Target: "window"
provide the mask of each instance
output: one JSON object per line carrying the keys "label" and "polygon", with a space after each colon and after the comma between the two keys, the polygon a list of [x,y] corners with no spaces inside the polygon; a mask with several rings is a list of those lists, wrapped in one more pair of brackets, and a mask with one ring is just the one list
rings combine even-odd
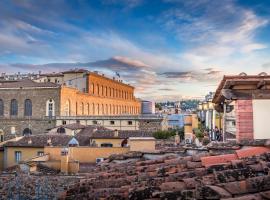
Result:
{"label": "window", "polygon": [[70,85],[72,85],[72,80],[69,80],[68,83]]}
{"label": "window", "polygon": [[44,152],[42,151],[38,151],[37,154],[37,156],[43,156],[44,154]]}
{"label": "window", "polygon": [[115,124],[115,121],[110,121],[110,124],[113,125]]}
{"label": "window", "polygon": [[21,151],[15,151],[15,162],[17,163],[21,161],[21,153],[22,155]]}
{"label": "window", "polygon": [[12,116],[17,116],[18,114],[18,103],[16,99],[12,99],[11,101],[10,114]]}
{"label": "window", "polygon": [[71,101],[67,100],[64,107],[64,115],[66,116],[70,116],[70,102]]}
{"label": "window", "polygon": [[32,135],[32,133],[31,129],[27,128],[26,127],[23,131],[23,136],[28,135]]}
{"label": "window", "polygon": [[109,143],[103,143],[102,142],[101,147],[113,147],[113,144]]}
{"label": "window", "polygon": [[236,124],[236,122],[234,121],[232,121],[232,126],[235,126]]}
{"label": "window", "polygon": [[62,122],[62,125],[66,125],[66,121],[64,119]]}
{"label": "window", "polygon": [[95,92],[94,83],[92,83],[92,94],[96,93]]}
{"label": "window", "polygon": [[4,132],[1,128],[0,130],[0,142],[3,142],[4,140]]}
{"label": "window", "polygon": [[60,127],[57,129],[57,133],[62,133],[62,134],[66,133],[66,131],[64,127]]}
{"label": "window", "polygon": [[128,125],[132,125],[134,123],[132,121],[128,121]]}
{"label": "window", "polygon": [[94,125],[97,125],[97,121],[95,119],[93,122]]}
{"label": "window", "polygon": [[4,116],[4,103],[2,99],[0,99],[0,116]]}
{"label": "window", "polygon": [[53,117],[51,116],[55,116],[55,105],[54,107],[55,104],[53,99],[49,99],[48,101],[47,99],[46,108],[46,116]]}
{"label": "window", "polygon": [[30,99],[26,99],[25,101],[24,108],[24,116],[32,116],[32,103]]}

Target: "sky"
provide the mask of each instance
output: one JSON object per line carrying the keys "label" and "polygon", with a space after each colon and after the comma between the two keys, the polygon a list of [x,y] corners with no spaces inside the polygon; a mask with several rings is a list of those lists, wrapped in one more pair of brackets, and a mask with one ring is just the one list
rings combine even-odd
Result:
{"label": "sky", "polygon": [[99,71],[109,76],[115,76],[116,72],[120,74],[122,80],[136,87],[136,96],[148,100],[162,101],[171,100],[179,100],[183,98],[201,98],[210,91],[214,91],[224,75],[233,75],[245,72],[250,75],[262,72],[270,73],[270,1],[266,0],[150,0],[96,0],[92,1],[80,0],[0,0],[0,71],[8,74],[21,72],[21,73],[42,71],[42,73],[57,72],[74,68],[83,68],[93,71]]}

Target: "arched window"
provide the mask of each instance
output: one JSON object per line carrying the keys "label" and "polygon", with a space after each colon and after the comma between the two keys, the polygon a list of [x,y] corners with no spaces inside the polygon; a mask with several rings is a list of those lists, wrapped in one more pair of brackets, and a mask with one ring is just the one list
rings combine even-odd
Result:
{"label": "arched window", "polygon": [[18,103],[16,99],[12,99],[11,101],[10,110],[10,115],[13,116],[17,116],[18,114]]}
{"label": "arched window", "polygon": [[4,140],[4,132],[1,128],[0,130],[0,142],[3,142]]}
{"label": "arched window", "polygon": [[90,115],[90,106],[88,102],[87,105],[87,115]]}
{"label": "arched window", "polygon": [[32,103],[30,99],[26,99],[24,105],[24,116],[32,116]]}
{"label": "arched window", "polygon": [[102,103],[101,107],[102,105],[101,110],[101,114],[104,115],[104,105]]}
{"label": "arched window", "polygon": [[97,103],[97,115],[101,114],[100,113],[99,103],[98,105]]}
{"label": "arched window", "polygon": [[95,92],[95,90],[94,83],[92,83],[92,89],[91,90],[93,95]]}
{"label": "arched window", "polygon": [[55,103],[53,99],[49,99],[48,101],[47,99],[46,106],[46,116],[53,117],[51,116],[55,116]]}
{"label": "arched window", "polygon": [[0,99],[0,116],[4,116],[4,103],[2,99]]}
{"label": "arched window", "polygon": [[66,116],[70,116],[70,102],[71,101],[67,100],[64,107],[64,115]]}
{"label": "arched window", "polygon": [[81,115],[84,115],[84,103],[82,101],[81,106]]}
{"label": "arched window", "polygon": [[99,92],[99,84],[97,84],[97,95],[101,94]]}
{"label": "arched window", "polygon": [[31,129],[27,128],[26,127],[23,131],[23,136],[28,135],[32,135],[32,133]]}
{"label": "arched window", "polygon": [[105,114],[108,115],[108,106],[106,103],[105,109],[106,107],[105,111]]}
{"label": "arched window", "polygon": [[93,102],[92,107],[92,114],[95,115],[95,106]]}

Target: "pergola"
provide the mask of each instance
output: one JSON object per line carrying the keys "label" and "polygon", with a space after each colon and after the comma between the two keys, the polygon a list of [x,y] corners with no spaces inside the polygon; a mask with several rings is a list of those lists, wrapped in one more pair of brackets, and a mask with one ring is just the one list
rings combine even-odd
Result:
{"label": "pergola", "polygon": [[265,74],[267,73],[262,73],[258,75],[246,75],[241,73],[240,75],[234,76],[224,76],[217,89],[214,96],[213,101],[216,105],[218,105],[222,103],[226,100],[236,100],[241,99],[239,100],[258,99],[270,99],[270,75]]}

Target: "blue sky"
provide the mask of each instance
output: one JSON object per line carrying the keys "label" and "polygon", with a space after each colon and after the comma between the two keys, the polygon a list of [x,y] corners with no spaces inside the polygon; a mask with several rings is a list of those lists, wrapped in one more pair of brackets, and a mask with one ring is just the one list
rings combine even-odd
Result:
{"label": "blue sky", "polygon": [[159,101],[193,97],[201,97],[209,91],[215,90],[222,76],[226,74],[238,74],[243,71],[249,74],[257,74],[263,71],[270,73],[270,24],[270,1],[241,0],[216,0],[108,0],[92,1],[80,0],[76,1],[50,0],[29,1],[19,0],[1,0],[0,5],[0,71],[5,73],[42,71],[43,73],[64,70],[77,67],[100,71],[111,76],[117,71],[124,81],[136,86],[136,93],[138,97]]}

